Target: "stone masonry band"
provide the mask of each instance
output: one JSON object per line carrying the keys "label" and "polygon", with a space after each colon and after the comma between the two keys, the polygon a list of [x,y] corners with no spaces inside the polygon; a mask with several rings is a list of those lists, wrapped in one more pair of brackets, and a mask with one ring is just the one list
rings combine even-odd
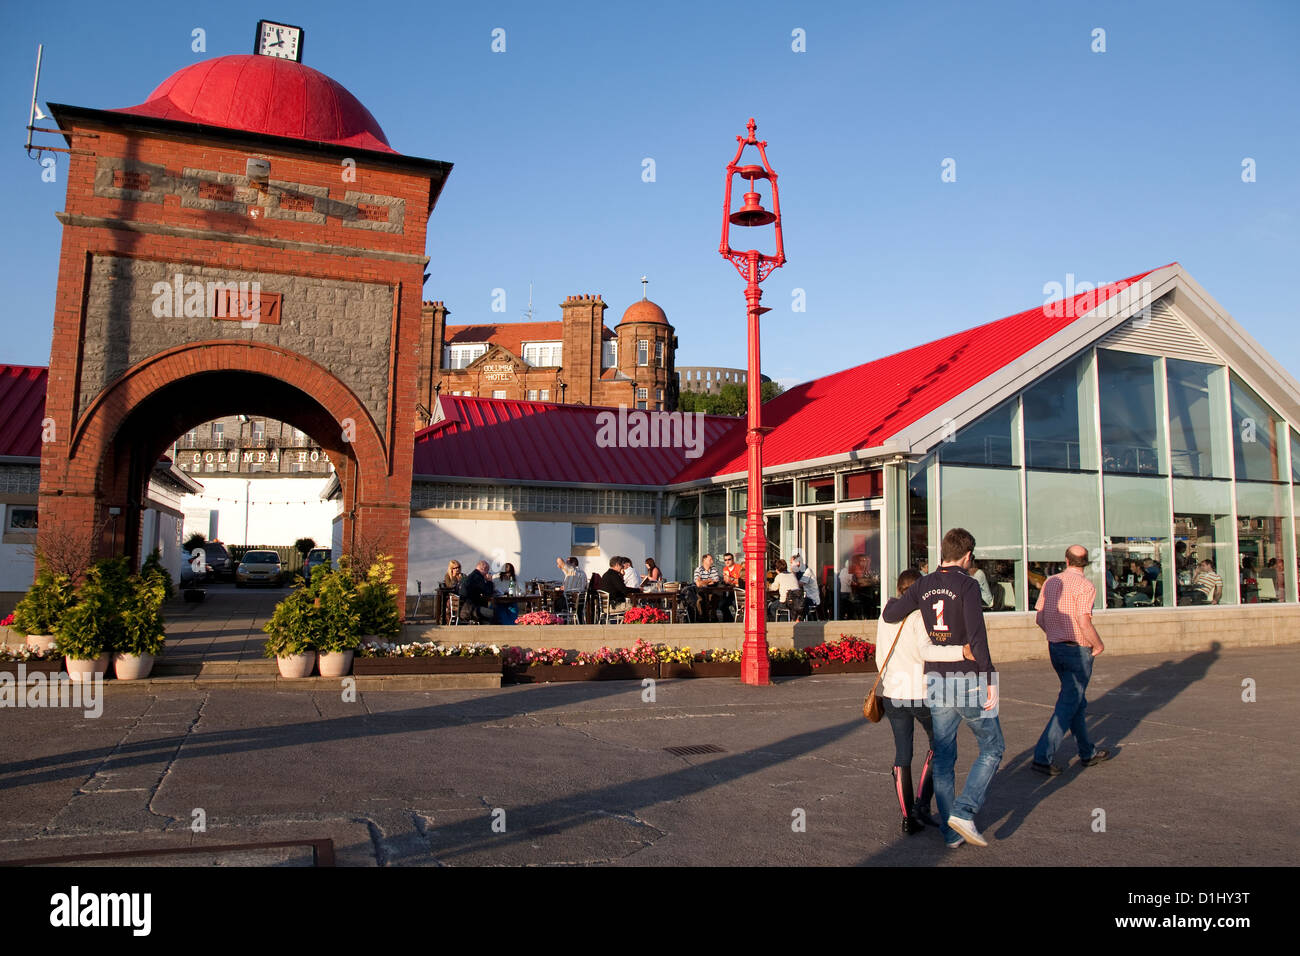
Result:
{"label": "stone masonry band", "polygon": [[[79,417],[100,394],[128,370],[151,357],[180,344],[214,340],[243,341],[274,345],[300,354],[330,371],[343,384],[352,390],[377,422],[386,421],[393,312],[393,288],[383,285],[211,267],[187,263],[167,263],[98,254],[92,258],[89,293],[86,298],[84,356],[78,407]],[[215,321],[212,315],[157,317],[153,309],[155,283],[172,284],[177,273],[186,281],[257,282],[263,292],[282,294],[281,324],[244,328],[241,322]]]}

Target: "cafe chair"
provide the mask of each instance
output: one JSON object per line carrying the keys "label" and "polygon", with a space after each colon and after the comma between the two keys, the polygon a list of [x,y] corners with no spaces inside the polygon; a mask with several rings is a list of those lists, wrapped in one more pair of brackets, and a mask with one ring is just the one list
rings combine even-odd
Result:
{"label": "cafe chair", "polygon": [[462,621],[459,614],[460,608],[460,599],[459,595],[453,593],[448,595],[447,602],[448,625],[459,625],[467,622]]}
{"label": "cafe chair", "polygon": [[1013,585],[1009,582],[998,582],[998,587],[1001,607],[994,609],[1001,610],[1014,610],[1016,606],[1016,599]]}
{"label": "cafe chair", "polygon": [[582,591],[563,592],[565,609],[560,615],[567,624],[584,624],[584,616],[586,592]]}
{"label": "cafe chair", "polygon": [[601,590],[596,592],[598,602],[597,611],[597,623],[604,624],[612,624],[621,623],[624,612],[612,612],[611,607],[609,593]]}
{"label": "cafe chair", "polygon": [[735,587],[733,591],[735,605],[733,619],[735,623],[743,623],[745,612],[745,592],[743,588]]}

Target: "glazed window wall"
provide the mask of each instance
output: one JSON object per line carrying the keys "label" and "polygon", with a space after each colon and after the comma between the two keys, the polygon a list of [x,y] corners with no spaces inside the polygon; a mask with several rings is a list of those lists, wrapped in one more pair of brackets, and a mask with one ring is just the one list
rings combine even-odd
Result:
{"label": "glazed window wall", "polygon": [[1085,356],[1067,364],[1024,392],[1022,401],[1025,436],[1025,462],[1027,469],[1074,470],[1098,468],[1094,424],[1095,392],[1090,363]]}
{"label": "glazed window wall", "polygon": [[938,509],[930,507],[936,496],[937,468],[932,455],[920,463],[911,463],[908,467],[907,500],[908,529],[906,565],[926,573],[938,564],[931,559],[931,541],[937,542],[940,536],[937,525]]}
{"label": "glazed window wall", "polygon": [[1023,590],[1020,570],[1023,563],[1024,546],[1021,517],[1021,471],[1015,468],[986,468],[947,464],[946,453],[941,452],[940,486],[942,495],[942,522],[944,531],[956,527],[966,528],[975,537],[975,577],[980,580],[982,596],[987,610],[996,611],[1023,609],[1023,602],[1018,599]]}
{"label": "glazed window wall", "polygon": [[1145,355],[1099,349],[1097,354],[1102,455],[1102,470],[1109,473],[1156,475],[1162,473],[1159,437],[1163,389],[1157,389],[1160,359]]}
{"label": "glazed window wall", "polygon": [[1019,464],[1019,442],[1015,432],[1015,419],[1018,406],[1014,400],[960,428],[952,427],[946,432],[939,448],[940,459],[946,464],[957,464],[1011,466]]}
{"label": "glazed window wall", "polygon": [[1198,478],[1231,478],[1227,424],[1222,413],[1226,393],[1227,371],[1222,367],[1175,359],[1166,359],[1170,430],[1170,469],[1175,477]]}
{"label": "glazed window wall", "polygon": [[1286,601],[1289,593],[1289,579],[1291,572],[1287,564],[1285,549],[1288,521],[1286,514],[1287,484],[1251,483],[1237,484],[1237,542],[1240,559],[1240,590],[1242,603],[1268,603]]}
{"label": "glazed window wall", "polygon": [[1237,480],[1275,481],[1281,479],[1278,451],[1278,445],[1286,433],[1286,426],[1269,406],[1261,400],[1257,394],[1234,375],[1231,380],[1232,416],[1234,432],[1234,457]]}
{"label": "glazed window wall", "polygon": [[[1211,603],[1234,604],[1238,601],[1238,577],[1233,571],[1234,533],[1232,511],[1232,486],[1230,482],[1183,479],[1174,478],[1173,483],[1174,507],[1174,559],[1178,585],[1176,602],[1179,606]],[[1221,579],[1221,589],[1215,585],[1212,577],[1202,578],[1208,573]],[[1215,601],[1214,591],[1221,592]],[[1203,566],[1206,561],[1210,562],[1209,569]]]}
{"label": "glazed window wall", "polygon": [[1106,538],[1106,598],[1108,607],[1154,607],[1172,606],[1175,576],[1172,567],[1169,536],[1171,511],[1168,499],[1168,485],[1165,479],[1118,475],[1106,475],[1103,482],[1104,527]]}
{"label": "glazed window wall", "polygon": [[1064,570],[1066,549],[1076,544],[1085,546],[1094,560],[1084,570],[1097,589],[1097,606],[1101,605],[1106,593],[1098,527],[1098,483],[1096,472],[1074,474],[1058,472],[1028,471],[1027,476],[1027,522],[1028,562],[1026,574],[1027,599],[1025,610],[1033,610],[1046,577]]}

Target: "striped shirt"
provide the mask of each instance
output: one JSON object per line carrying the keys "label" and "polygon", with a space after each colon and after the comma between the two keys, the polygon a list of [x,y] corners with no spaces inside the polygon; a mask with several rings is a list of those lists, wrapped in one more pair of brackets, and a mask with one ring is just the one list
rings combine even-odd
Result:
{"label": "striped shirt", "polygon": [[1086,644],[1084,618],[1090,618],[1093,612],[1096,592],[1095,586],[1083,573],[1081,568],[1067,567],[1066,571],[1050,576],[1040,592],[1035,608],[1042,615],[1041,622],[1049,643],[1069,642]]}

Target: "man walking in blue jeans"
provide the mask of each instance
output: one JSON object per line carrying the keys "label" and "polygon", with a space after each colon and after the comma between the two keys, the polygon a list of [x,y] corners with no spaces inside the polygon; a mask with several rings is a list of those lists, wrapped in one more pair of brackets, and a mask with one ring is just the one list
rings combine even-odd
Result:
{"label": "man walking in blue jeans", "polygon": [[1049,776],[1062,772],[1052,761],[1067,729],[1074,735],[1082,765],[1090,767],[1109,758],[1111,752],[1097,749],[1089,736],[1086,725],[1086,691],[1091,675],[1094,658],[1103,652],[1104,646],[1092,622],[1092,614],[1096,593],[1095,585],[1083,574],[1089,560],[1087,550],[1078,544],[1066,550],[1067,567],[1064,571],[1047,579],[1036,603],[1036,623],[1046,633],[1051,662],[1060,680],[1061,687],[1054,711],[1036,745],[1032,765],[1034,770]]}
{"label": "man walking in blue jeans", "polygon": [[[955,527],[945,535],[940,548],[940,569],[919,579],[902,597],[890,599],[881,616],[888,623],[898,623],[919,608],[932,644],[943,646],[967,645],[974,662],[927,662],[927,701],[931,710],[934,739],[934,790],[946,845],[952,849],[966,842],[979,847],[988,846],[974,822],[1004,752],[1004,741],[997,714],[997,677],[989,652],[979,584],[970,576],[975,540],[967,530]],[[960,796],[954,797],[957,729],[963,722],[972,730],[980,749]]]}

